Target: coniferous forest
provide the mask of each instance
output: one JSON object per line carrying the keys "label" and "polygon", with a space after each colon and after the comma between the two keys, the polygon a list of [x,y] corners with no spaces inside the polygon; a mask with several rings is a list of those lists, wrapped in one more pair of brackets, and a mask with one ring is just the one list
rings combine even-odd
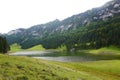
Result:
{"label": "coniferous forest", "polygon": [[90,25],[82,27],[79,27],[81,28],[73,31],[67,32],[65,32],[61,34],[60,33],[52,35],[46,38],[46,36],[41,42],[41,43],[44,47],[48,49],[51,48],[57,48],[63,45],[65,45],[67,47],[68,51],[73,48],[77,50],[78,49],[97,49],[103,47],[107,47],[111,45],[116,45],[114,46],[120,47],[120,22],[119,24],[120,20],[120,17],[115,17],[117,18],[109,19],[106,21],[100,21],[92,23]]}
{"label": "coniferous forest", "polygon": [[6,40],[6,38],[0,36],[0,53],[7,53],[10,49],[10,48]]}

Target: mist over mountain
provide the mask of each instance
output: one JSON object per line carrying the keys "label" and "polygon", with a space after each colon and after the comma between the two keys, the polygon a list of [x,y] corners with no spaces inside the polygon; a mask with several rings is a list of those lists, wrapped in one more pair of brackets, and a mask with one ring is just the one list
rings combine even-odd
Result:
{"label": "mist over mountain", "polygon": [[115,45],[120,47],[120,41],[119,43],[120,37],[120,31],[119,33],[120,27],[120,22],[119,24],[120,18],[120,0],[113,0],[98,8],[94,8],[83,13],[82,13],[75,15],[72,16],[61,21],[57,19],[53,21],[43,24],[35,25],[27,29],[20,28],[20,29],[13,30],[9,32],[6,34],[5,35],[10,45],[16,43],[20,44],[21,45],[23,49],[29,48],[35,45],[41,44],[46,48],[57,48],[63,45],[65,45],[68,49],[69,50],[73,48],[99,48],[104,46]]}

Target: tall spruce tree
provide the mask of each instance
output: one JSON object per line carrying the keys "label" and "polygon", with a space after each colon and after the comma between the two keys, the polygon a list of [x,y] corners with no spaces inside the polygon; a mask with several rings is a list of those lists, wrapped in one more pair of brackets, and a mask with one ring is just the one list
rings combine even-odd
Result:
{"label": "tall spruce tree", "polygon": [[5,37],[1,37],[0,35],[0,53],[7,53],[10,49],[10,48]]}

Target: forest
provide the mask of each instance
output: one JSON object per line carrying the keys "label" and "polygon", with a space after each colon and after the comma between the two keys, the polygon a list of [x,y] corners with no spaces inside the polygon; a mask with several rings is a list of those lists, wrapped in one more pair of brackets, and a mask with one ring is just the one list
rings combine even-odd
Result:
{"label": "forest", "polygon": [[45,38],[42,40],[41,39],[41,44],[42,44],[44,48],[48,49],[52,48],[56,48],[60,47],[64,45],[66,46],[68,51],[69,51],[74,48],[75,50],[80,49],[97,49],[103,47],[107,47],[111,45],[113,45],[119,47],[120,47],[120,23],[119,23],[120,21],[120,17],[114,17],[116,18],[109,19],[105,21],[99,21],[91,23],[87,26],[80,27],[79,29],[70,31],[69,32],[65,32],[60,34],[61,33],[57,33],[47,37],[43,37]]}

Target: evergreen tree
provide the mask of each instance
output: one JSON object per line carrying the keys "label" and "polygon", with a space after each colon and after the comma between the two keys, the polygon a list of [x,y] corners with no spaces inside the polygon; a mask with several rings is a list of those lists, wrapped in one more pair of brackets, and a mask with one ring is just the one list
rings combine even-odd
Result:
{"label": "evergreen tree", "polygon": [[0,53],[8,53],[6,52],[10,50],[10,48],[6,40],[6,38],[2,37],[0,37]]}

